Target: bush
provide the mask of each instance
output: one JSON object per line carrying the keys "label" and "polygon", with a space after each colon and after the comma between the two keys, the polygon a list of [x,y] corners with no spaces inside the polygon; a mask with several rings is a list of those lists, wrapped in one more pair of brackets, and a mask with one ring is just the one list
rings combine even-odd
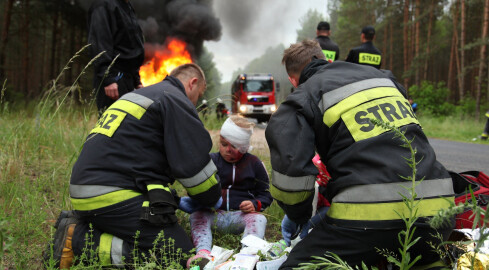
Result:
{"label": "bush", "polygon": [[435,116],[446,116],[451,115],[455,113],[455,106],[447,102],[446,101],[449,94],[449,89],[446,87],[444,82],[437,83],[426,81],[421,82],[421,87],[414,85],[409,88],[410,97],[418,104],[418,110],[424,112],[422,113],[429,114]]}
{"label": "bush", "polygon": [[475,115],[476,107],[476,100],[471,97],[467,97],[460,101],[459,107],[458,105],[456,109],[457,110],[457,114],[464,116],[473,116]]}

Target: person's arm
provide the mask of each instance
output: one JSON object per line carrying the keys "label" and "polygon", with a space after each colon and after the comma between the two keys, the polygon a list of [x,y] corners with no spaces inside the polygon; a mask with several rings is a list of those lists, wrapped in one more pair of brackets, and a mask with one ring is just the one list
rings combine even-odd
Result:
{"label": "person's arm", "polygon": [[359,61],[355,61],[355,52],[352,50],[350,50],[348,55],[346,59],[344,60],[347,62],[357,63]]}
{"label": "person's arm", "polygon": [[139,72],[140,69],[138,68],[136,73],[133,75],[135,76],[134,80],[135,84],[135,88],[138,89],[144,87],[141,81],[141,80]]}
{"label": "person's arm", "polygon": [[299,224],[307,222],[312,214],[312,205],[315,181],[318,170],[311,161],[315,153],[315,140],[314,131],[310,124],[314,117],[312,113],[311,106],[317,106],[304,101],[298,100],[306,95],[299,95],[291,96],[281,105],[277,111],[271,118],[266,130],[266,137],[270,150],[272,169],[272,183],[270,186],[270,192],[273,197],[283,209],[290,219]]}
{"label": "person's arm", "polygon": [[214,207],[221,196],[221,188],[217,176],[217,169],[214,163],[209,156],[209,152],[212,146],[212,142],[209,134],[201,122],[193,105],[186,97],[168,99],[165,103],[161,105],[164,113],[164,141],[165,149],[170,171],[169,174],[182,184],[191,198],[205,207]]}

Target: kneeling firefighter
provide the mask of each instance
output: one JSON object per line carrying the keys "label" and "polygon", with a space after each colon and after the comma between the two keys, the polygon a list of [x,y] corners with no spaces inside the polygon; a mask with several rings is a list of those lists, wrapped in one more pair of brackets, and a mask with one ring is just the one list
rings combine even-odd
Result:
{"label": "kneeling firefighter", "polygon": [[[142,254],[153,248],[157,239],[156,246],[160,245],[165,247],[165,251],[181,249],[182,253],[188,253],[194,246],[184,230],[177,222],[175,213],[178,203],[169,187],[176,180],[183,185],[191,198],[208,207],[215,207],[221,197],[221,188],[216,175],[217,170],[209,155],[212,145],[210,136],[199,119],[195,105],[206,89],[206,84],[204,74],[200,67],[194,64],[186,64],[176,68],[160,83],[136,90],[123,96],[106,110],[88,136],[79,157],[73,168],[70,184],[70,194],[74,212],[63,212],[58,219],[54,243],[50,253],[59,263],[60,268],[70,268],[74,255],[95,254],[101,265],[122,266],[126,263],[134,260],[133,254]],[[174,244],[169,243],[169,239],[174,239]],[[163,231],[163,237],[157,236]],[[183,257],[180,263],[185,264]]]}
{"label": "kneeling firefighter", "polygon": [[[420,240],[409,249],[412,258],[423,255],[414,266],[420,266],[441,263],[439,256],[429,243],[436,245],[443,241],[434,236],[436,232],[427,222],[427,218],[436,214],[438,210],[449,207],[454,198],[452,179],[446,170],[439,162],[406,98],[405,90],[393,77],[391,73],[367,66],[338,61],[328,64],[317,42],[308,40],[290,46],[284,53],[283,60],[291,83],[297,88],[281,105],[271,118],[266,130],[266,138],[271,152],[272,178],[271,193],[291,220],[301,225],[311,218],[315,179],[318,171],[311,160],[317,151],[331,176],[324,195],[332,204],[326,216],[306,237],[293,248],[281,269],[291,269],[303,262],[309,262],[312,256],[323,256],[328,252],[334,253],[353,267],[362,265],[375,266],[383,257],[377,250],[399,253],[398,235],[406,227],[400,216],[411,217],[401,195],[409,196],[407,189],[413,184],[399,176],[412,176],[412,170],[405,159],[411,157],[410,151],[399,138],[394,138],[394,133],[374,125],[369,119],[380,119],[402,130],[416,150],[417,171],[416,178],[418,182],[416,188],[418,207],[413,240],[420,236]],[[446,241],[453,227],[453,223],[438,230]]]}

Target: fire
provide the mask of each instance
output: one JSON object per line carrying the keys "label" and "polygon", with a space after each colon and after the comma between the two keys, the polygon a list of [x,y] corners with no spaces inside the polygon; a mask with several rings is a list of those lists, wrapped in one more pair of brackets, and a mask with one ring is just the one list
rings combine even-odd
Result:
{"label": "fire", "polygon": [[152,59],[140,68],[140,75],[142,84],[145,86],[151,85],[160,82],[175,68],[180,65],[188,63],[193,63],[189,52],[187,51],[185,42],[177,39],[172,39],[166,46],[162,46],[159,48],[155,49],[154,55]]}

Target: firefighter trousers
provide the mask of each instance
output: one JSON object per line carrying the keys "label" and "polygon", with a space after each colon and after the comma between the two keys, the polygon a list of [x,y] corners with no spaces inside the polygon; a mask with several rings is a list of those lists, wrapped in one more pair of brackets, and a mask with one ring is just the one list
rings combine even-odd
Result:
{"label": "firefighter trousers", "polygon": [[[323,257],[328,252],[336,254],[343,260],[353,267],[358,266],[363,262],[368,266],[377,266],[385,257],[378,252],[378,250],[387,250],[394,253],[400,259],[398,252],[400,245],[398,239],[398,234],[403,229],[374,229],[341,227],[327,223],[327,221],[323,219],[306,237],[293,248],[288,258],[279,269],[292,269],[296,267],[301,263],[306,263],[314,260],[311,256]],[[419,222],[415,224],[416,229],[413,239],[421,237],[417,243],[409,249],[411,259],[415,259],[419,255],[423,256],[416,264],[416,266],[424,266],[440,261],[440,257],[429,244],[430,241],[436,246],[441,243],[441,239],[434,237],[437,232],[427,224]],[[444,241],[447,240],[452,230],[452,226],[437,230],[442,236]]]}
{"label": "firefighter trousers", "polygon": [[189,254],[193,246],[189,237],[182,227],[177,223],[163,227],[152,225],[146,222],[140,220],[141,210],[144,199],[142,195],[106,208],[100,210],[88,211],[76,211],[76,214],[80,221],[76,226],[73,238],[73,250],[75,255],[79,258],[99,258],[102,265],[123,265],[123,263],[134,262],[134,255],[141,257],[142,254],[148,255],[148,251],[152,250],[155,245],[155,241],[162,230],[163,232],[163,238],[159,238],[155,248],[157,258],[167,260],[173,256],[178,264],[185,265],[187,261],[178,254],[177,249],[181,249],[184,254]]}

